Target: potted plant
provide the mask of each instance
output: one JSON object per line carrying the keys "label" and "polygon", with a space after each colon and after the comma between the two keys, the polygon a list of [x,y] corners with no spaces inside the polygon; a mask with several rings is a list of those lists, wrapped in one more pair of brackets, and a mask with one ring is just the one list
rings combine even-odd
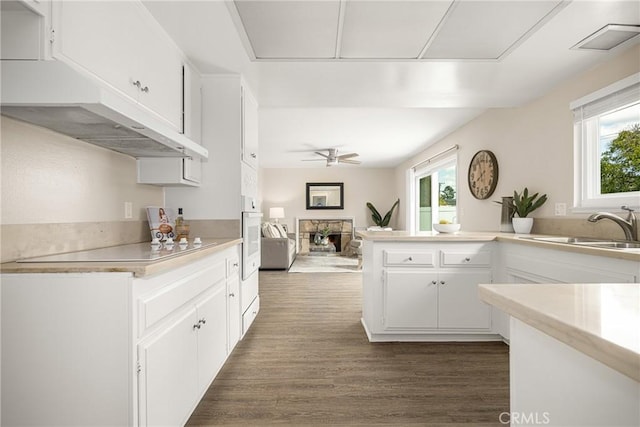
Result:
{"label": "potted plant", "polygon": [[390,210],[386,213],[384,217],[382,217],[376,208],[369,202],[366,203],[366,205],[370,210],[372,214],[371,217],[373,221],[376,226],[382,228],[387,227],[390,221],[393,212],[395,208],[399,205],[400,199],[398,199],[394,204]]}
{"label": "potted plant", "polygon": [[533,218],[527,218],[528,215],[543,205],[547,200],[547,196],[545,193],[540,197],[538,192],[530,196],[528,189],[526,186],[521,194],[514,190],[513,203],[514,210],[513,225],[514,231],[518,234],[529,234],[533,225]]}

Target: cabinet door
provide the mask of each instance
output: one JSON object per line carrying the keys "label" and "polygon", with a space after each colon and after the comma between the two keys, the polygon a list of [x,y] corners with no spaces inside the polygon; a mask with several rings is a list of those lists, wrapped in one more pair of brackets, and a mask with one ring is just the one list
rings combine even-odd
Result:
{"label": "cabinet door", "polygon": [[384,327],[389,329],[398,328],[436,328],[438,324],[438,309],[437,300],[438,290],[436,273],[412,270],[399,271],[387,269],[383,286],[383,297]]}
{"label": "cabinet door", "polygon": [[258,133],[258,105],[257,103],[249,91],[244,88],[242,90],[242,160],[254,169],[258,169],[258,150],[259,146]]}
{"label": "cabinet door", "polygon": [[234,349],[241,336],[241,330],[242,326],[241,323],[240,290],[240,279],[237,273],[228,279],[227,278],[228,298],[228,325],[229,329],[228,334],[228,347],[229,353]]}
{"label": "cabinet door", "polygon": [[439,328],[468,329],[490,329],[490,307],[478,298],[478,283],[491,283],[491,273],[487,271],[457,271],[455,272],[440,272],[438,281],[439,293]]}
{"label": "cabinet door", "polygon": [[194,307],[161,333],[138,345],[138,354],[141,371],[139,377],[139,409],[140,425],[182,425],[185,421],[197,398],[198,365],[197,354],[198,347],[196,326],[198,321]]}
{"label": "cabinet door", "polygon": [[226,360],[227,352],[227,309],[226,285],[225,281],[221,281],[207,296],[197,304],[198,321],[201,326],[198,330],[198,389],[200,393],[204,392]]}
{"label": "cabinet door", "polygon": [[140,52],[138,48],[137,40],[141,32],[136,4],[129,2],[100,2],[66,1],[54,3],[55,11],[56,40],[54,44],[54,57],[64,60],[84,69],[130,97],[137,99],[139,92],[132,79],[138,64]]}
{"label": "cabinet door", "polygon": [[132,78],[141,82],[141,92],[138,99],[141,104],[158,114],[159,118],[167,120],[176,131],[183,131],[182,119],[182,59],[179,52],[164,33],[158,29],[158,24],[146,15],[146,11],[142,11],[139,16],[140,28],[137,28],[139,52],[135,74]]}

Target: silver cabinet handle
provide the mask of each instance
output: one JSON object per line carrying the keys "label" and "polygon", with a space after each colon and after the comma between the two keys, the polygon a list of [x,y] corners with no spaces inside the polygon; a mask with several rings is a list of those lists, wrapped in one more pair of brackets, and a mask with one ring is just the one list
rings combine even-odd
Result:
{"label": "silver cabinet handle", "polygon": [[470,260],[470,257],[465,257],[464,260],[466,262],[470,262],[471,258]]}
{"label": "silver cabinet handle", "polygon": [[229,296],[231,297],[235,297],[235,294],[234,293],[230,293]]}
{"label": "silver cabinet handle", "polygon": [[199,323],[198,323],[194,325],[193,326],[194,331],[195,329],[199,329],[201,328],[201,324]]}
{"label": "silver cabinet handle", "polygon": [[206,324],[206,320],[207,319],[203,318],[199,320],[199,324]]}
{"label": "silver cabinet handle", "polygon": [[410,255],[410,257],[408,257],[408,261],[413,261],[413,259]]}
{"label": "silver cabinet handle", "polygon": [[445,281],[440,281],[440,285],[445,285]]}
{"label": "silver cabinet handle", "polygon": [[436,285],[437,283],[438,282],[434,280],[430,283],[433,285]]}
{"label": "silver cabinet handle", "polygon": [[237,262],[236,262],[232,265],[235,267],[239,267],[239,263]]}
{"label": "silver cabinet handle", "polygon": [[133,86],[136,86],[139,90],[141,86],[141,82],[138,80],[132,82]]}
{"label": "silver cabinet handle", "polygon": [[148,86],[146,86],[142,88],[139,89],[143,92],[148,93],[149,91],[149,90]]}
{"label": "silver cabinet handle", "polygon": [[257,154],[255,153],[251,153],[250,156],[255,159],[256,157],[257,159]]}

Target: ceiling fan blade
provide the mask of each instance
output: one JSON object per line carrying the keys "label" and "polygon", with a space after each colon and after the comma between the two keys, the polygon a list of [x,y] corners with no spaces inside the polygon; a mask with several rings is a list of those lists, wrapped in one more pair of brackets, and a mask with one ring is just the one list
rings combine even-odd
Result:
{"label": "ceiling fan blade", "polygon": [[355,164],[361,164],[361,161],[354,160],[342,159],[338,159],[338,162],[342,163]]}
{"label": "ceiling fan blade", "polygon": [[303,159],[300,161],[326,161],[326,159]]}
{"label": "ceiling fan blade", "polygon": [[340,159],[348,159],[350,158],[359,156],[359,154],[355,153],[349,153],[347,154],[336,156]]}
{"label": "ceiling fan blade", "polygon": [[327,159],[329,158],[329,155],[323,153],[318,151],[315,151],[315,154],[317,154]]}

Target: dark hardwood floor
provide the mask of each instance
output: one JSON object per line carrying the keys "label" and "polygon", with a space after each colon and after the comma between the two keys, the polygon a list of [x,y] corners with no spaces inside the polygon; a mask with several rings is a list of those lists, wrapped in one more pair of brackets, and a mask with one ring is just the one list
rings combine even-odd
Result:
{"label": "dark hardwood floor", "polygon": [[500,425],[499,414],[509,410],[508,347],[502,343],[369,343],[360,322],[361,308],[361,275],[349,273],[314,274],[277,272],[260,272],[261,310],[253,326],[236,348],[189,420],[188,425],[256,425],[279,424],[300,426],[307,425],[474,425]]}

